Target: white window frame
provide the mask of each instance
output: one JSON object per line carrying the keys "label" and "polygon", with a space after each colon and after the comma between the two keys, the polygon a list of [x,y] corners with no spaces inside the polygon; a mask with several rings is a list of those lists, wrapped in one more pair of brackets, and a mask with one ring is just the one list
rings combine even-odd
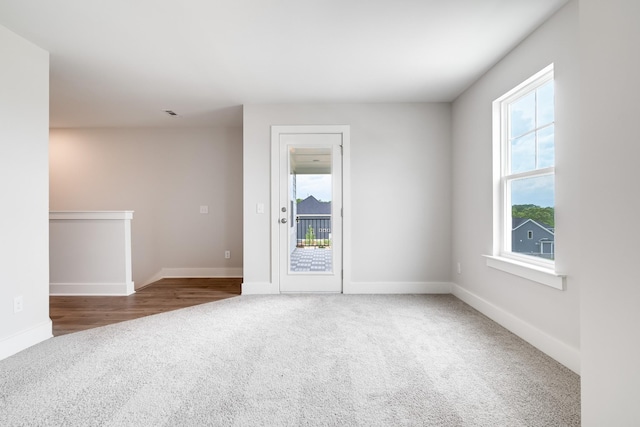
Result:
{"label": "white window frame", "polygon": [[510,183],[518,179],[555,175],[555,166],[518,173],[510,174],[510,170],[509,109],[510,104],[554,79],[554,67],[552,63],[493,102],[493,147],[494,157],[493,161],[494,189],[494,227],[493,254],[486,257],[488,266],[559,289],[564,289],[564,276],[555,272],[555,261],[511,252],[512,232],[512,215]]}

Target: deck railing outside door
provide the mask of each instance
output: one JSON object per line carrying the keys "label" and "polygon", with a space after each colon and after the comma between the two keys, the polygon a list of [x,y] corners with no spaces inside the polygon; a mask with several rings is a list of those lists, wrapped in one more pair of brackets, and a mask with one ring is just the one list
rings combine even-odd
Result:
{"label": "deck railing outside door", "polygon": [[331,215],[316,215],[312,216],[296,216],[297,232],[297,247],[331,247]]}

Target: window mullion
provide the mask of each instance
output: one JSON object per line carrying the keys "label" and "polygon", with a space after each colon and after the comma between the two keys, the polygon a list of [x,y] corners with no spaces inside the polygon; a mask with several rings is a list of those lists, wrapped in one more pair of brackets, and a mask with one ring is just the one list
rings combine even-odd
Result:
{"label": "window mullion", "polygon": [[546,167],[548,168],[536,169],[519,173],[506,175],[505,178],[512,180],[520,179],[539,176],[550,175],[555,174],[555,167]]}
{"label": "window mullion", "polygon": [[536,88],[534,91],[534,101],[535,99],[534,108],[534,142],[535,168],[538,169],[538,150],[539,152],[538,143],[538,91]]}
{"label": "window mullion", "polygon": [[531,134],[545,129],[555,124],[554,120],[553,122],[548,123],[543,126],[531,130],[516,136],[512,137],[509,136],[509,142],[514,141],[512,140],[518,139]]}

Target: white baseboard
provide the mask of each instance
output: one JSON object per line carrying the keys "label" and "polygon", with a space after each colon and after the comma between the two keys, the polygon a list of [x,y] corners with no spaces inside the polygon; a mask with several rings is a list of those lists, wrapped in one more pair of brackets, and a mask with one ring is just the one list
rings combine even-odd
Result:
{"label": "white baseboard", "polygon": [[445,282],[353,282],[345,283],[343,289],[343,294],[447,294],[451,293],[451,283]]}
{"label": "white baseboard", "polygon": [[163,268],[143,283],[141,287],[143,287],[162,279],[169,278],[238,278],[243,277],[243,268]]}
{"label": "white baseboard", "polygon": [[[345,282],[343,288],[343,294],[451,294],[451,284],[447,282],[355,282],[347,283]],[[260,283],[245,283],[242,284],[242,295],[267,294],[281,294],[278,286],[268,282]]]}
{"label": "white baseboard", "polygon": [[280,294],[279,286],[272,284],[274,283],[267,282],[259,283],[261,282],[247,283],[246,282],[242,284],[242,295],[267,295]]}
{"label": "white baseboard", "polygon": [[50,295],[55,296],[126,296],[135,293],[134,282],[124,282],[122,283],[50,283]]}
{"label": "white baseboard", "polygon": [[41,342],[53,337],[52,330],[52,324],[51,320],[47,320],[36,325],[26,330],[0,340],[0,360],[4,359]]}
{"label": "white baseboard", "polygon": [[454,283],[451,285],[452,290],[452,294],[502,326],[520,337],[554,359],[576,373],[580,375],[580,354],[579,350],[538,329],[514,315],[476,295]]}

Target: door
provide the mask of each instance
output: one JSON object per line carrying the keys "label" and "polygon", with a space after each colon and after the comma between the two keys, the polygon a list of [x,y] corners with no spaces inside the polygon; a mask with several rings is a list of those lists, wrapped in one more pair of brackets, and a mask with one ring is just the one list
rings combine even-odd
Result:
{"label": "door", "polygon": [[342,134],[338,133],[280,133],[278,137],[279,141],[278,223],[279,287],[281,292],[342,292]]}

